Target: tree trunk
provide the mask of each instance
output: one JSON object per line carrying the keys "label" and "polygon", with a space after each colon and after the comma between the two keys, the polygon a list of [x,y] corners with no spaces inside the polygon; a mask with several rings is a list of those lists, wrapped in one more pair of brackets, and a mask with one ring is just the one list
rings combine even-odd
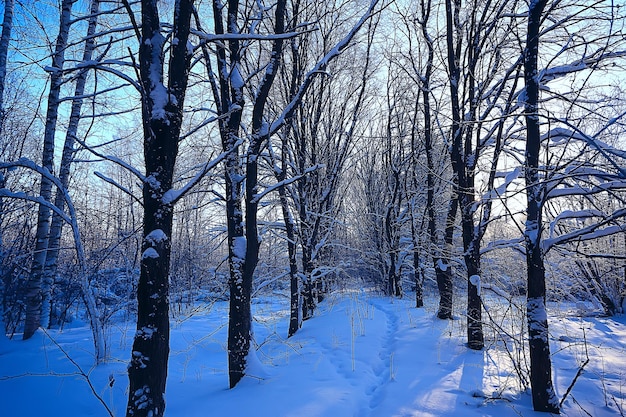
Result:
{"label": "tree trunk", "polygon": [[441,319],[452,319],[453,303],[453,283],[451,267],[447,264],[443,264],[444,259],[439,258],[435,260],[435,269],[438,291],[440,296],[437,317]]}
{"label": "tree trunk", "polygon": [[5,0],[4,13],[2,27],[2,33],[0,39],[0,133],[1,135],[4,124],[5,113],[4,106],[4,92],[7,69],[7,59],[9,46],[13,24],[13,20],[14,0]]}
{"label": "tree trunk", "polygon": [[453,305],[453,275],[451,261],[450,259],[453,245],[453,238],[455,226],[456,216],[458,209],[458,199],[452,196],[447,214],[444,241],[444,247],[442,252],[440,248],[440,256],[433,258],[436,275],[436,279],[440,296],[439,306],[438,310],[437,317],[441,319],[452,319]]}
{"label": "tree trunk", "polygon": [[131,361],[128,370],[130,383],[127,410],[127,417],[162,417],[165,410],[165,392],[169,351],[169,275],[173,213],[173,207],[164,196],[171,190],[183,115],[183,107],[188,78],[191,56],[187,49],[193,5],[193,0],[181,0],[175,10],[173,25],[173,38],[179,41],[171,45],[168,82],[167,89],[163,83],[165,39],[161,33],[157,0],[143,0],[141,14],[141,36],[139,52],[139,67],[142,90],[142,115],[144,135],[144,154],[146,177],[143,186],[144,225],[140,274],[137,290],[138,311],[137,316],[137,330],[133,344]]}
{"label": "tree trunk", "polygon": [[[470,242],[466,243],[467,249],[464,257],[467,270],[468,282],[467,305],[467,333],[468,345],[471,349],[478,350],[484,348],[484,338],[482,324],[481,278],[479,248],[473,237],[473,232],[470,236]],[[464,224],[470,223],[465,220]],[[471,224],[473,227],[473,220]]]}
{"label": "tree trunk", "polygon": [[[63,69],[65,59],[64,55],[67,44],[72,17],[71,12],[75,0],[63,0],[61,7],[61,12],[58,36],[56,40],[55,52],[53,56],[50,72],[50,87],[48,98],[43,148],[42,167],[46,169],[52,174],[54,170],[53,164],[54,156],[56,126],[58,115],[59,99]],[[35,248],[31,265],[31,269],[26,286],[25,302],[26,306],[23,339],[29,339],[41,325],[42,301],[42,280],[47,248],[50,225],[50,217],[51,211],[45,204],[40,204],[38,208],[38,217],[35,238]],[[42,176],[40,187],[40,197],[49,202],[51,201],[52,183],[48,178]]]}
{"label": "tree trunk", "polygon": [[[234,387],[244,375],[247,356],[251,338],[251,318],[249,297],[243,281],[247,244],[243,226],[243,211],[242,170],[239,147],[239,132],[244,104],[243,88],[239,65],[239,40],[232,39],[226,44],[219,44],[216,49],[219,80],[219,84],[215,92],[220,97],[215,97],[218,109],[218,114],[227,116],[219,120],[219,125],[223,151],[228,152],[225,163],[225,182],[227,229],[229,253],[229,292],[228,358],[229,386]],[[226,26],[224,24],[222,12],[224,8],[221,1],[213,0],[215,34],[226,34],[225,26],[230,31],[236,30],[239,4],[236,0],[227,1],[227,8]]]}
{"label": "tree trunk", "polygon": [[[289,264],[290,290],[290,316],[288,333],[288,337],[292,336],[296,333],[300,326],[300,321],[299,302],[300,298],[299,283],[299,278],[297,260],[297,251],[295,229],[295,225],[288,204],[285,186],[280,186],[279,191],[281,205],[287,236],[287,240]],[[279,181],[284,181],[287,167],[286,164],[286,157],[283,156],[283,162]]]}
{"label": "tree trunk", "polygon": [[[88,70],[82,70],[77,76],[74,95],[69,122],[66,134],[59,171],[59,180],[64,189],[56,189],[54,203],[60,210],[64,210],[65,204],[65,193],[68,188],[70,175],[70,169],[74,154],[74,147],[81,115],[81,110],[83,101],[82,97],[84,93]],[[49,327],[50,321],[52,288],[57,269],[61,235],[62,235],[63,220],[59,214],[55,212],[52,216],[52,222],[50,228],[42,281],[42,294],[43,298],[42,307],[41,326],[45,328]],[[92,0],[88,27],[83,54],[82,62],[91,61],[96,41],[94,36],[97,26],[100,0]]]}
{"label": "tree trunk", "polygon": [[[232,389],[244,376],[252,337],[251,297],[253,277],[258,261],[260,244],[257,227],[258,195],[258,158],[263,144],[269,134],[264,118],[265,106],[282,57],[283,39],[274,39],[270,62],[258,87],[252,111],[252,130],[246,158],[245,173],[245,194],[242,189],[242,169],[238,150],[240,126],[244,101],[244,88],[242,75],[239,42],[235,37],[228,41],[229,54],[227,54],[225,45],[217,48],[217,58],[220,77],[219,84],[218,114],[230,113],[228,117],[220,121],[220,132],[224,151],[230,152],[226,162],[226,202],[228,231],[230,278],[229,282],[230,294],[228,341],[229,384]],[[228,33],[236,34],[238,26],[239,0],[228,0],[226,27],[223,21],[222,11],[223,7],[220,1],[214,0],[213,5],[215,28],[216,34],[225,34],[225,26]],[[285,12],[286,0],[279,0],[276,5],[274,33],[284,33]],[[245,196],[245,229],[243,225],[242,200]],[[233,110],[233,105],[238,106],[238,110]]]}
{"label": "tree trunk", "polygon": [[526,47],[524,54],[524,75],[526,87],[525,117],[527,126],[527,133],[525,167],[525,176],[527,200],[527,217],[525,235],[528,280],[527,289],[527,316],[529,335],[531,384],[533,405],[535,411],[559,414],[559,405],[552,383],[550,350],[548,336],[548,325],[545,301],[546,294],[544,261],[541,248],[542,216],[542,188],[539,172],[539,157],[541,144],[538,105],[539,93],[538,66],[539,34],[541,19],[547,0],[538,0],[530,3]]}
{"label": "tree trunk", "polygon": [[[2,33],[0,39],[0,137],[4,137],[3,129],[5,116],[4,103],[4,93],[6,76],[7,58],[13,23],[14,0],[5,0],[4,16],[2,26]],[[4,207],[3,198],[0,199],[0,279],[4,279],[4,259],[5,255],[4,246],[3,226],[1,221],[4,217]],[[3,305],[0,305],[0,339],[5,337],[4,312]],[[5,188],[5,173],[0,170],[0,188]]]}

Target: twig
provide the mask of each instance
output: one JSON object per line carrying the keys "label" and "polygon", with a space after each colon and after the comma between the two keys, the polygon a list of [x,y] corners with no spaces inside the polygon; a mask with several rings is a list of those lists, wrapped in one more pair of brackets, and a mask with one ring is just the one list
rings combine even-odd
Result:
{"label": "twig", "polygon": [[82,376],[86,381],[90,388],[93,394],[104,407],[108,413],[110,417],[115,417],[113,412],[108,406],[104,400],[97,392],[89,376],[81,367],[63,348],[55,339],[51,337],[49,333],[43,328],[41,328],[44,333],[52,342],[78,370],[78,375]]}
{"label": "twig", "polygon": [[574,403],[578,405],[582,411],[590,417],[593,417],[588,411],[584,409],[580,403],[572,396],[572,401],[573,399]]}
{"label": "twig", "polygon": [[580,366],[574,378],[568,387],[564,395],[559,404],[559,408],[561,408],[565,400],[573,388],[578,379],[582,373],[586,365],[589,363],[590,359],[588,353],[588,349],[585,331],[583,326],[583,336],[584,342],[586,358],[585,362]]}

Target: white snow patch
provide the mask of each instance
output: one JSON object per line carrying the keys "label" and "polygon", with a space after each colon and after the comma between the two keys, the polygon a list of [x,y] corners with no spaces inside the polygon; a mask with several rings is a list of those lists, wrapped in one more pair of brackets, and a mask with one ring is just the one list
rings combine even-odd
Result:
{"label": "white snow patch", "polygon": [[[314,317],[289,339],[285,339],[289,316],[289,300],[282,295],[255,297],[252,306],[255,349],[248,359],[247,375],[235,389],[228,390],[228,373],[225,349],[227,334],[228,301],[216,301],[208,308],[195,309],[194,314],[179,316],[172,326],[165,414],[172,416],[246,416],[265,417],[288,416],[385,416],[404,415],[436,417],[451,416],[477,417],[485,415],[503,417],[534,416],[530,394],[519,387],[512,355],[526,360],[527,348],[510,354],[505,344],[494,343],[483,351],[475,352],[464,346],[466,331],[461,322],[440,320],[433,316],[439,299],[433,296],[425,297],[426,308],[415,308],[413,296],[391,300],[366,290],[345,289],[340,293],[332,293],[319,306]],[[563,405],[562,415],[580,415],[583,408],[595,417],[614,417],[625,404],[623,390],[626,371],[626,317],[579,317],[574,304],[549,304],[551,357],[556,391],[563,394],[575,376],[587,351],[591,359],[573,388],[572,395]],[[93,415],[109,415],[82,378],[75,378],[76,368],[41,331],[28,341],[0,339],[0,391],[2,416],[38,417],[46,415],[81,416],[90,409]],[[90,379],[115,416],[124,416],[129,395],[127,365],[132,346],[136,323],[121,316],[113,316],[108,336],[111,360],[93,369]],[[49,329],[50,337],[63,346],[84,370],[93,367],[91,332],[87,324],[76,321],[63,330]],[[132,388],[132,401],[157,415],[148,386]],[[526,334],[520,333],[525,317],[515,314],[516,319],[506,324],[515,327],[515,337],[522,344]],[[509,299],[489,299],[493,314],[510,308]],[[37,391],[37,401],[27,400]],[[141,349],[135,349],[137,358],[142,358]],[[116,384],[109,385],[112,374]],[[44,343],[47,355],[41,354]]]}
{"label": "white snow patch", "polygon": [[444,263],[442,259],[438,259],[437,262],[437,266],[438,266],[440,270],[444,271],[444,272],[448,270],[449,264],[445,263]]}
{"label": "white snow patch", "polygon": [[470,283],[477,288],[478,295],[480,298],[481,294],[481,279],[479,275],[471,275],[469,278]]}
{"label": "white snow patch", "polygon": [[154,175],[150,175],[145,178],[146,183],[153,189],[156,190],[160,190],[161,186],[161,185],[160,181],[156,179]]}
{"label": "white snow patch", "polygon": [[154,245],[167,241],[168,237],[162,229],[156,229],[152,231],[145,237],[146,241],[152,245]]}
{"label": "white snow patch", "polygon": [[147,259],[151,258],[154,259],[159,258],[159,254],[158,253],[154,248],[150,247],[145,250],[142,255],[142,259]]}
{"label": "white snow patch", "polygon": [[245,259],[246,253],[247,241],[245,236],[238,236],[233,239],[233,255],[237,258],[241,259],[241,260]]}
{"label": "white snow patch", "polygon": [[240,89],[244,87],[244,82],[243,78],[240,73],[238,65],[235,65],[232,71],[231,70],[230,78],[232,87],[236,89]]}

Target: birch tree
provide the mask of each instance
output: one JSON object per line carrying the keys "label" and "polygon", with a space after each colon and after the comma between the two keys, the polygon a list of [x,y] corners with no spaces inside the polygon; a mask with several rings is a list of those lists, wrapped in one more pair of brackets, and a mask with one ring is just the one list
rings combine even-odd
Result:
{"label": "birch tree", "polygon": [[[0,36],[0,138],[5,137],[3,132],[5,115],[4,94],[7,70],[7,58],[13,23],[14,0],[5,0],[5,3],[2,26],[2,32]],[[0,224],[0,277],[4,277],[4,263],[5,259],[4,238],[1,221]],[[0,337],[1,339],[4,335],[5,328],[4,323],[4,309],[0,305]],[[5,173],[0,170],[0,189],[5,187]],[[0,219],[4,219],[4,202],[0,198]]]}
{"label": "birch tree", "polygon": [[[88,69],[84,69],[76,75],[76,82],[69,121],[65,135],[65,139],[59,169],[59,179],[63,188],[57,188],[54,200],[54,205],[62,211],[65,204],[65,194],[68,189],[72,161],[74,157],[76,138],[81,117],[81,112],[87,79]],[[59,214],[54,212],[52,216],[45,256],[45,260],[42,281],[43,285],[42,292],[42,306],[41,327],[48,328],[50,321],[50,299],[53,285],[58,265],[58,258],[63,224],[63,220]],[[96,44],[95,36],[100,8],[100,0],[92,0],[89,14],[88,25],[82,59],[82,63],[91,61]]]}
{"label": "birch tree", "polygon": [[[49,68],[50,79],[42,154],[42,167],[50,173],[54,172],[54,160],[55,138],[59,107],[59,101],[66,50],[72,18],[72,10],[75,0],[62,0],[61,7],[59,30],[52,59],[52,64]],[[51,210],[46,204],[40,204],[38,208],[38,216],[35,247],[25,296],[26,314],[23,336],[25,340],[30,338],[41,325],[42,302],[43,298],[42,289],[42,283],[51,219]],[[52,201],[52,183],[47,176],[42,176],[39,194],[47,203]]]}

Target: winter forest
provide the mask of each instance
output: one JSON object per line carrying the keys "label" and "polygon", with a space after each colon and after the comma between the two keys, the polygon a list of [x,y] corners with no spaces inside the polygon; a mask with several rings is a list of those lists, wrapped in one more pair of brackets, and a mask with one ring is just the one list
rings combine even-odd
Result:
{"label": "winter forest", "polygon": [[3,0],[0,59],[0,415],[5,416],[394,416],[626,416],[626,175],[626,5],[617,0]]}

